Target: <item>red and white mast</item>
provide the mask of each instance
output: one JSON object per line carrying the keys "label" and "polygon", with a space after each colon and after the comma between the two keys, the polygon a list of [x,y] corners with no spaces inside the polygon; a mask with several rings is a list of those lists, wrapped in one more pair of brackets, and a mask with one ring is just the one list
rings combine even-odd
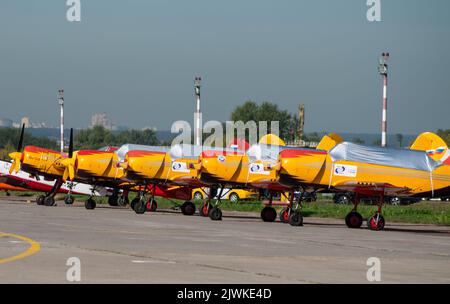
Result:
{"label": "red and white mast", "polygon": [[196,111],[194,117],[195,115],[195,127],[194,125],[195,131],[195,137],[194,141],[196,146],[201,146],[202,144],[202,139],[201,141],[202,134],[202,130],[201,132],[202,127],[201,106],[200,95],[201,81],[201,77],[196,77],[194,83],[195,92],[196,100]]}

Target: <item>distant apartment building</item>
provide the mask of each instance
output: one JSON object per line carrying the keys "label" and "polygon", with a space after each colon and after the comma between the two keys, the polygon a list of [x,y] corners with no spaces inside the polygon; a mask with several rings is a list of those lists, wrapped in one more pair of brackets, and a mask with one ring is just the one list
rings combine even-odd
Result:
{"label": "distant apartment building", "polygon": [[0,121],[0,127],[10,128],[13,127],[13,121],[11,119],[7,118],[1,118]]}
{"label": "distant apartment building", "polygon": [[96,113],[91,116],[91,123],[90,128],[92,128],[96,126],[103,126],[105,129],[110,130],[114,130],[116,129],[115,125],[111,122],[110,121],[107,116],[106,113]]}

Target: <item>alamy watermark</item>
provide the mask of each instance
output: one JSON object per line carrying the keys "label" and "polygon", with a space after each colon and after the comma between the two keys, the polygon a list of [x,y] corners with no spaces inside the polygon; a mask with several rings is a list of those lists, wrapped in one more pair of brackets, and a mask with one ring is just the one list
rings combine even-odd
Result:
{"label": "alamy watermark", "polygon": [[375,257],[371,257],[367,259],[366,265],[369,267],[366,273],[366,277],[369,282],[380,282],[381,280],[381,261],[379,258]]}
{"label": "alamy watermark", "polygon": [[369,22],[380,22],[381,20],[381,0],[367,0],[366,4],[369,6],[368,11],[367,9],[366,17]]}
{"label": "alamy watermark", "polygon": [[80,282],[81,280],[81,262],[79,258],[77,257],[69,257],[66,262],[66,266],[70,266],[66,272],[66,280],[69,282]]}
{"label": "alamy watermark", "polygon": [[81,0],[67,0],[66,5],[69,6],[68,11],[67,9],[66,15],[67,21],[72,22],[80,22],[81,20]]}

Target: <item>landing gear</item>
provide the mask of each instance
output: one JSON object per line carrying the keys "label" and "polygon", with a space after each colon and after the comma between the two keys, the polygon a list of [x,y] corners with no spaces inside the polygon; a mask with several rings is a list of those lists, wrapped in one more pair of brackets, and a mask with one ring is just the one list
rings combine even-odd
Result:
{"label": "landing gear", "polygon": [[210,208],[210,204],[208,202],[204,202],[201,206],[199,210],[199,212],[200,216],[207,217],[209,213]]}
{"label": "landing gear", "polygon": [[[223,186],[222,186],[218,195],[217,198],[215,205],[211,208],[211,205],[209,208],[208,215],[210,218],[210,219],[215,221],[222,220],[222,212],[220,208],[217,206],[220,204],[222,195],[224,188]],[[212,189],[210,189],[208,204],[210,204],[209,202],[212,198],[214,193],[215,194],[217,192]]]}
{"label": "landing gear", "polygon": [[85,208],[88,210],[92,210],[96,208],[96,203],[93,197],[95,193],[96,185],[94,185],[91,191],[91,196],[86,200],[85,204]]}
{"label": "landing gear", "polygon": [[75,199],[73,196],[68,194],[64,199],[65,204],[68,205],[72,205],[74,203]]}
{"label": "landing gear", "polygon": [[352,228],[359,228],[362,226],[363,220],[361,214],[355,211],[350,211],[352,212],[348,213],[345,219],[345,224],[346,222],[347,227]]}
{"label": "landing gear", "polygon": [[303,216],[299,213],[301,212],[296,211],[292,211],[289,217],[289,224],[292,226],[303,226]]}
{"label": "landing gear", "polygon": [[115,188],[112,195],[108,197],[108,204],[111,206],[118,206],[119,194],[119,189]]}
{"label": "landing gear", "polygon": [[37,205],[43,205],[44,203],[45,196],[43,195],[41,195],[37,197],[36,200]]}
{"label": "landing gear", "polygon": [[371,230],[380,231],[378,230],[383,230],[385,225],[385,220],[383,216],[379,213],[377,212],[367,220],[368,228]]}
{"label": "landing gear", "polygon": [[290,210],[289,208],[286,208],[282,210],[279,215],[280,221],[283,223],[287,223],[289,222]]}
{"label": "landing gear", "polygon": [[186,201],[181,207],[182,214],[185,215],[189,215],[189,216],[194,214],[196,209],[195,205],[191,202],[190,201]]}
{"label": "landing gear", "polygon": [[157,209],[157,203],[155,199],[153,198],[151,198],[147,201],[146,206],[146,211],[153,212],[155,212]]}
{"label": "landing gear", "polygon": [[92,210],[96,208],[96,203],[94,199],[90,198],[86,200],[85,204],[85,208],[89,210]]}
{"label": "landing gear", "polygon": [[43,203],[46,206],[54,206],[55,204],[55,202],[54,197],[50,196],[46,197],[45,196]]}
{"label": "landing gear", "polygon": [[136,201],[133,207],[133,211],[134,210],[136,214],[143,214],[145,213],[147,209],[147,205],[144,199],[140,198],[137,198],[137,203]]}
{"label": "landing gear", "polygon": [[209,214],[210,219],[215,221],[222,220],[222,212],[220,208],[214,206],[214,207],[209,210]]}
{"label": "landing gear", "polygon": [[261,212],[261,219],[265,222],[274,222],[277,216],[276,210],[272,207],[266,206],[268,207],[263,208]]}
{"label": "landing gear", "polygon": [[128,190],[123,190],[122,195],[121,194],[118,198],[118,205],[123,207],[129,204],[128,194]]}
{"label": "landing gear", "polygon": [[54,206],[55,204],[55,200],[54,198],[57,192],[58,192],[62,185],[63,184],[62,179],[58,178],[53,186],[51,191],[44,196],[45,195],[42,195],[36,198],[36,201],[37,205]]}

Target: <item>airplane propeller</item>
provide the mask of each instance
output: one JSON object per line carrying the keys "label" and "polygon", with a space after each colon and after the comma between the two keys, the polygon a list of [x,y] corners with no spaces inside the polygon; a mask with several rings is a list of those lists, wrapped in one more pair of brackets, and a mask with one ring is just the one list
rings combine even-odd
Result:
{"label": "airplane propeller", "polygon": [[68,177],[71,180],[73,180],[75,176],[75,168],[76,158],[73,157],[73,130],[71,127],[70,133],[70,137],[69,148],[68,157],[66,158],[61,162],[65,168],[63,175],[63,181],[66,181]]}
{"label": "airplane propeller", "polygon": [[10,168],[9,173],[12,174],[13,172],[17,172],[16,173],[20,170],[20,166],[23,153],[22,152],[23,142],[24,134],[25,124],[22,125],[21,133],[19,141],[16,152],[13,152],[9,154],[9,156],[13,161],[13,162]]}

